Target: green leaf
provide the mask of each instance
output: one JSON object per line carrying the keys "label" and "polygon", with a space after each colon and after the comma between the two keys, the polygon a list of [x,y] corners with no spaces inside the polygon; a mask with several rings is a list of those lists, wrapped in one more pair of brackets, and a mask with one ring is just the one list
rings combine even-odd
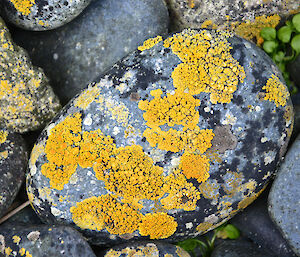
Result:
{"label": "green leaf", "polygon": [[293,25],[298,32],[300,32],[300,13],[299,13],[295,15],[292,20]]}
{"label": "green leaf", "polygon": [[260,33],[260,34],[264,39],[265,40],[270,41],[276,39],[276,30],[274,28],[268,27],[266,27],[262,29]]}
{"label": "green leaf", "polygon": [[277,33],[278,39],[284,43],[288,43],[290,40],[292,32],[292,29],[291,28],[287,26],[284,26],[280,28]]}
{"label": "green leaf", "polygon": [[275,62],[281,62],[284,58],[285,55],[283,51],[280,51],[276,53],[273,57]]}
{"label": "green leaf", "polygon": [[231,239],[236,239],[240,236],[240,232],[239,231],[234,225],[230,224],[226,225],[224,229],[227,234],[228,238]]}
{"label": "green leaf", "polygon": [[200,244],[198,241],[200,240],[194,239],[188,239],[181,242],[179,242],[176,244],[185,250],[188,251],[192,251],[199,245],[205,246],[203,245],[206,245],[202,242],[204,244]]}
{"label": "green leaf", "polygon": [[296,55],[298,55],[300,52],[300,34],[296,35],[292,38],[291,43],[291,47],[296,51]]}
{"label": "green leaf", "polygon": [[278,42],[276,41],[265,41],[263,45],[263,48],[265,52],[270,54],[274,52],[278,45]]}

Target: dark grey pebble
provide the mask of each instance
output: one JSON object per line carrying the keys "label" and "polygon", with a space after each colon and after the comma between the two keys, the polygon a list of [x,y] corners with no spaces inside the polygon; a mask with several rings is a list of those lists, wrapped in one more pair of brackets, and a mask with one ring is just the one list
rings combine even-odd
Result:
{"label": "dark grey pebble", "polygon": [[19,190],[24,179],[26,167],[27,167],[28,156],[26,146],[24,141],[21,135],[0,128],[0,218],[4,215],[11,204],[15,198]]}
{"label": "dark grey pebble", "polygon": [[281,165],[270,192],[269,197],[269,212],[271,217],[279,228],[283,235],[289,243],[297,255],[300,255],[300,202],[299,204],[300,195],[300,134],[298,136],[289,150],[282,165]]}

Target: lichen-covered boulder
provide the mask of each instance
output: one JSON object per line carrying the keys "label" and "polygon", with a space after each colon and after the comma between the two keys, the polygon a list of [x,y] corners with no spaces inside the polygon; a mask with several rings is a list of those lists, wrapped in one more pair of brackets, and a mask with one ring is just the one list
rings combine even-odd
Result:
{"label": "lichen-covered boulder", "polygon": [[40,31],[53,29],[61,26],[69,22],[79,15],[88,5],[92,0],[46,0],[48,1],[40,0],[3,0],[2,6],[4,15],[7,20],[20,27],[24,29],[32,30],[36,31]]}
{"label": "lichen-covered boulder", "polygon": [[25,171],[27,166],[28,158],[25,142],[22,137],[18,134],[2,129],[0,129],[0,218],[4,215],[11,204],[15,198],[20,188],[25,176]]}
{"label": "lichen-covered boulder", "polygon": [[104,254],[99,256],[108,257],[121,257],[119,256],[126,257],[136,256],[153,257],[190,257],[190,255],[184,250],[181,247],[166,243],[159,242],[155,241],[147,241],[143,242],[119,245],[114,247],[110,249]]}
{"label": "lichen-covered boulder", "polygon": [[79,17],[68,24],[56,30],[37,33],[20,30],[16,30],[13,36],[17,43],[26,49],[29,53],[34,63],[44,69],[61,101],[66,103],[103,72],[129,53],[135,50],[142,42],[150,37],[167,33],[169,18],[167,7],[162,0],[103,0],[99,1],[93,1],[83,12]]}
{"label": "lichen-covered boulder", "polygon": [[46,257],[63,257],[67,256],[74,257],[96,257],[89,245],[79,232],[69,227],[64,226],[34,225],[29,226],[8,224],[0,226],[0,255],[2,252],[5,256]]}
{"label": "lichen-covered boulder", "polygon": [[0,18],[0,120],[1,126],[20,133],[26,132],[31,130],[35,130],[42,127],[53,118],[56,113],[61,107],[57,98],[54,94],[42,69],[33,67],[27,54],[23,49],[12,42],[10,34],[2,19]]}
{"label": "lichen-covered boulder", "polygon": [[264,188],[284,153],[291,133],[293,112],[288,90],[282,81],[280,73],[271,60],[263,51],[247,41],[233,36],[227,32],[203,30],[187,30],[164,39],[159,36],[149,39],[134,52],[113,66],[95,83],[86,88],[79,96],[75,97],[41,134],[31,154],[27,184],[28,196],[38,215],[46,222],[58,222],[75,225],[97,244],[117,243],[130,239],[163,239],[173,241],[203,233],[217,226],[251,203]]}
{"label": "lichen-covered boulder", "polygon": [[208,26],[217,27],[221,29],[227,29],[232,30],[239,35],[249,40],[255,39],[261,44],[260,30],[264,27],[275,27],[279,22],[281,18],[287,18],[290,14],[300,11],[299,0],[255,0],[246,1],[242,0],[221,0],[217,1],[211,0],[165,0],[169,8],[172,24],[172,29],[176,31],[186,28],[202,28]]}

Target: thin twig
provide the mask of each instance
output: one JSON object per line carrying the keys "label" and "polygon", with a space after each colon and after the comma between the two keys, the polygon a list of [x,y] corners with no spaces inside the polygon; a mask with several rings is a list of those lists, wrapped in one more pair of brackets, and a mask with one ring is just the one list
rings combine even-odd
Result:
{"label": "thin twig", "polygon": [[1,224],[8,219],[20,211],[26,207],[30,204],[29,200],[27,201],[19,206],[19,207],[16,208],[0,219],[0,224]]}

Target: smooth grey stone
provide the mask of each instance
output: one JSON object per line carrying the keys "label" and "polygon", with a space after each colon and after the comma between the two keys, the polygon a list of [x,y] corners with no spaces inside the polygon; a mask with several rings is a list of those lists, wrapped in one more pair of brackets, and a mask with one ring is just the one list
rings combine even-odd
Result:
{"label": "smooth grey stone", "polygon": [[299,231],[300,225],[300,186],[300,136],[299,134],[286,155],[284,161],[280,167],[277,175],[271,189],[269,196],[269,212],[271,217],[278,227],[297,255],[300,255],[300,235]]}
{"label": "smooth grey stone", "polygon": [[58,99],[53,92],[48,80],[42,69],[33,67],[28,55],[24,49],[18,46],[11,40],[11,36],[4,22],[0,16],[0,122],[2,127],[5,127],[16,132],[22,133],[42,128],[54,117],[56,113],[61,107]]}
{"label": "smooth grey stone", "polygon": [[54,225],[51,226],[47,225],[37,225],[33,226],[17,225],[8,224],[0,227],[0,253],[14,252],[19,254],[18,256],[59,257],[64,257],[68,256],[77,257],[96,257],[91,248],[84,238],[82,237],[80,233],[70,227]]}
{"label": "smooth grey stone", "polygon": [[77,94],[83,88],[116,62],[130,52],[134,50],[145,40],[160,34],[166,34],[168,30],[168,23],[169,19],[168,12],[163,0],[101,0],[92,2],[83,12],[78,18],[61,28],[51,31],[37,33],[31,32],[19,31],[14,34],[15,40],[26,49],[28,50],[34,64],[43,68],[61,101],[65,103]]}
{"label": "smooth grey stone", "polygon": [[[33,150],[27,178],[27,190],[35,211],[44,222],[59,222],[72,225],[81,230],[95,245],[118,244],[128,240],[161,239],[174,242],[196,236],[214,228],[250,204],[266,186],[285,152],[290,135],[293,113],[290,97],[279,71],[270,58],[254,44],[226,32],[206,30],[186,30],[165,39],[158,37],[147,41],[135,51],[118,62],[68,104],[40,135]],[[214,79],[201,81],[207,74]],[[231,87],[231,79],[237,83],[237,87]]]}
{"label": "smooth grey stone", "polygon": [[275,256],[286,257],[291,257],[295,256],[295,255],[285,239],[282,236],[280,232],[269,216],[268,211],[268,205],[267,200],[269,192],[270,186],[268,187],[257,200],[256,200],[242,212],[230,220],[230,223],[235,225],[241,232],[242,235],[247,237],[250,239],[261,248],[267,250]]}
{"label": "smooth grey stone", "polygon": [[0,128],[0,218],[4,215],[11,204],[15,198],[20,188],[25,176],[25,171],[27,166],[28,156],[26,146],[24,141],[21,135]]}
{"label": "smooth grey stone", "polygon": [[46,0],[48,1],[40,0],[3,0],[2,7],[2,12],[6,19],[10,22],[19,27],[23,29],[37,31],[49,30],[57,28],[69,22],[79,15],[88,5],[92,0]]}
{"label": "smooth grey stone", "polygon": [[269,253],[265,252],[260,249],[254,244],[250,242],[246,241],[236,240],[229,240],[224,242],[215,248],[212,253],[211,257],[270,257],[281,256],[279,255],[273,255]]}

